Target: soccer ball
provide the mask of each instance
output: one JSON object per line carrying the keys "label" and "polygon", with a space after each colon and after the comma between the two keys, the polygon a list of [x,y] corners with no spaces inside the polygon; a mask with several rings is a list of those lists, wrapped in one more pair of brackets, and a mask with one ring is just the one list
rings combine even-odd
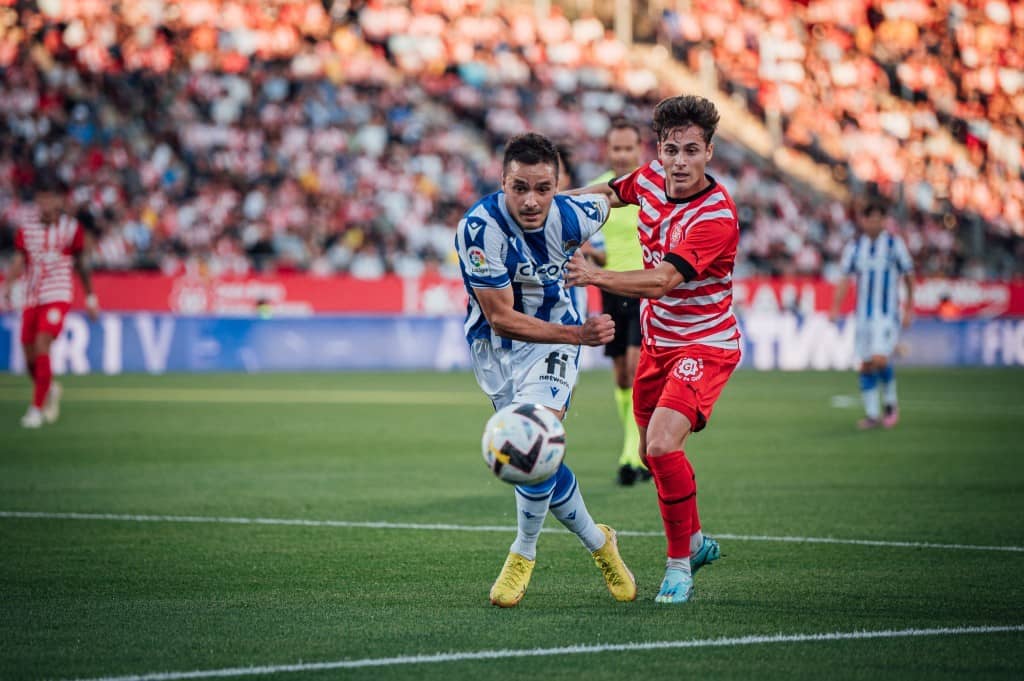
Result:
{"label": "soccer ball", "polygon": [[535,484],[550,478],[558,469],[564,457],[565,445],[565,433],[562,423],[554,413],[539,404],[513,404],[500,409],[487,421],[482,440],[482,455],[488,466],[496,477],[512,484]]}

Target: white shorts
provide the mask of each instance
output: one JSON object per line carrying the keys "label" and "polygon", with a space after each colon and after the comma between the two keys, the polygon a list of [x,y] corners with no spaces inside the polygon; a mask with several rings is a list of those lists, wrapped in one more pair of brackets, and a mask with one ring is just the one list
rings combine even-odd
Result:
{"label": "white shorts", "polygon": [[580,286],[572,288],[572,295],[574,299],[574,304],[581,319],[585,320],[589,317],[588,302],[588,290],[586,286]]}
{"label": "white shorts", "polygon": [[865,361],[874,356],[890,357],[894,351],[899,338],[899,323],[896,319],[882,319],[857,320],[855,334],[855,352],[860,361]]}
{"label": "white shorts", "polygon": [[481,339],[472,344],[470,351],[475,376],[479,385],[491,400],[496,410],[513,403],[537,403],[555,410],[567,408],[578,377],[580,354],[580,346],[548,344],[515,344],[519,347],[507,350],[493,347],[489,340]]}

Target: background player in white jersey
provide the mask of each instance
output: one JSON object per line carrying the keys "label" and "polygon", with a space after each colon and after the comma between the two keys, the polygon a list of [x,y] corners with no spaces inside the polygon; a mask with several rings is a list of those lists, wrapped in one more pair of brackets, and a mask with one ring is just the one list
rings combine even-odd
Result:
{"label": "background player in white jersey", "polygon": [[[857,425],[862,429],[871,429],[880,426],[890,428],[898,424],[899,414],[895,375],[891,360],[899,338],[900,327],[908,328],[913,316],[913,263],[902,237],[884,230],[885,207],[879,201],[873,200],[867,204],[861,216],[860,224],[862,233],[844,249],[841,262],[842,278],[837,286],[832,308],[832,320],[838,320],[842,303],[846,297],[851,279],[856,280],[855,350],[860,362],[860,386],[866,415]],[[901,304],[899,290],[901,282],[906,286],[906,295]],[[879,407],[879,383],[881,388],[884,413]]]}
{"label": "background player in white jersey", "polygon": [[62,211],[64,198],[54,190],[37,193],[38,212],[20,225],[15,237],[15,254],[5,282],[3,299],[9,299],[13,283],[27,271],[26,293],[22,315],[21,338],[28,372],[34,383],[33,399],[20,424],[27,428],[39,428],[44,421],[52,423],[58,418],[61,386],[52,380],[52,370],[49,353],[53,341],[60,333],[73,298],[72,268],[77,273],[85,290],[88,313],[94,320],[98,312],[98,302],[92,290],[90,274],[85,257],[85,232],[76,220]]}
{"label": "background player in white jersey", "polygon": [[[569,257],[602,226],[608,215],[608,202],[603,196],[555,196],[558,184],[558,156],[553,143],[542,135],[530,133],[510,139],[503,159],[502,190],[481,198],[465,215],[457,227],[456,247],[469,300],[465,328],[477,381],[496,409],[515,403],[539,403],[563,418],[576,382],[581,345],[599,346],[611,338],[614,324],[606,314],[583,320],[564,287],[563,268]],[[548,510],[591,551],[612,595],[622,602],[636,599],[636,582],[618,553],[615,532],[608,526],[596,524],[588,512],[573,472],[564,463],[552,478],[533,486],[516,486],[517,536],[501,571],[490,592],[491,603],[503,607],[514,607],[524,595],[535,565],[537,541]]]}

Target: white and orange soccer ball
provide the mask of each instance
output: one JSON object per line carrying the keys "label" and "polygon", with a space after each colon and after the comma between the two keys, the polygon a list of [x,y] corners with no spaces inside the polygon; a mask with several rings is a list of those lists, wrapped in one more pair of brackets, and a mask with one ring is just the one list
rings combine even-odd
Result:
{"label": "white and orange soccer ball", "polygon": [[482,456],[493,474],[500,479],[511,484],[535,484],[550,478],[558,469],[564,457],[565,449],[565,432],[562,424],[556,415],[542,405],[534,404],[513,404],[500,409],[488,421],[485,427],[482,440]]}

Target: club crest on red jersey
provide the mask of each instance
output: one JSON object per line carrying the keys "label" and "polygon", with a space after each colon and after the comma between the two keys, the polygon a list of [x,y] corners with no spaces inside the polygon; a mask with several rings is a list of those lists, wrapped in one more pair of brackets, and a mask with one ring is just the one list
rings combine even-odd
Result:
{"label": "club crest on red jersey", "polygon": [[681,240],[683,236],[684,228],[682,224],[675,224],[672,228],[669,237],[669,251],[675,248]]}
{"label": "club crest on red jersey", "polygon": [[684,357],[677,362],[673,370],[673,375],[677,378],[684,381],[691,382],[700,380],[703,376],[703,360],[700,358]]}

